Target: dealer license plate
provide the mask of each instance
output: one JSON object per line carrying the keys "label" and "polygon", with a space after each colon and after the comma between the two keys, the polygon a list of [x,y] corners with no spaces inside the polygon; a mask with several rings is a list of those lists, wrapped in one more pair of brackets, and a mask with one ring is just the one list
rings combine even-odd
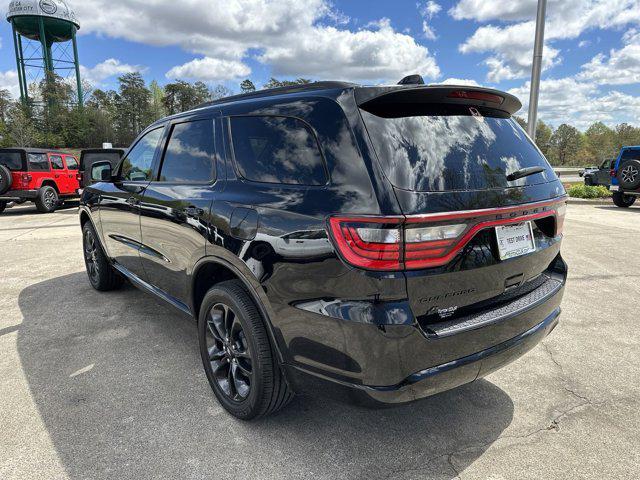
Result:
{"label": "dealer license plate", "polygon": [[518,224],[506,225],[495,227],[500,257],[503,260],[516,257],[530,253],[535,251],[535,243],[533,235],[531,222],[524,222]]}

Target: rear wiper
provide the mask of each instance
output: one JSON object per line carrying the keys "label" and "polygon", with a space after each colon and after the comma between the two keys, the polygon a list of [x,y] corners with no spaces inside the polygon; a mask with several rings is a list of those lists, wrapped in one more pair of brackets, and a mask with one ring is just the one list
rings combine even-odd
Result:
{"label": "rear wiper", "polygon": [[545,168],[537,166],[538,167],[529,167],[518,170],[510,174],[506,177],[508,181],[513,181],[525,177],[535,174],[544,172]]}

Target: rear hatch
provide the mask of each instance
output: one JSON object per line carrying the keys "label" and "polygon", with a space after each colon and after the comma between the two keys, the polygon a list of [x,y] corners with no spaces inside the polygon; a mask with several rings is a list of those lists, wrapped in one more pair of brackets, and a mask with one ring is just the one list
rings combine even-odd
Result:
{"label": "rear hatch", "polygon": [[26,159],[23,150],[15,149],[0,149],[0,165],[5,165],[11,172],[25,171],[27,170],[26,163]]}
{"label": "rear hatch", "polygon": [[356,90],[356,100],[382,170],[393,188],[403,214],[404,262],[409,297],[414,313],[425,327],[486,310],[530,293],[553,275],[559,253],[564,208],[564,189],[543,155],[511,116],[522,106],[515,97],[495,90],[460,87],[429,87],[364,88]]}
{"label": "rear hatch", "polygon": [[85,188],[93,183],[91,179],[91,168],[93,164],[102,161],[107,161],[111,164],[112,168],[115,168],[125,151],[121,149],[92,149],[82,151],[80,159],[80,174],[81,178],[80,183],[80,188]]}
{"label": "rear hatch", "polygon": [[14,190],[22,188],[23,182],[23,172],[27,172],[26,158],[23,150],[17,149],[0,149],[0,164],[8,168],[11,173],[12,181],[10,189]]}

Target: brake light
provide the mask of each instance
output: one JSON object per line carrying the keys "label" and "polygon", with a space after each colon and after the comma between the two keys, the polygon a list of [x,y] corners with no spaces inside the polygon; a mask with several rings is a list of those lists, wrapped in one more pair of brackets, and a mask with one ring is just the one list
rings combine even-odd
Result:
{"label": "brake light", "polygon": [[349,264],[363,268],[374,270],[402,270],[402,252],[401,225],[403,221],[403,217],[362,217],[356,218],[332,217],[329,221],[333,238],[340,252]]}
{"label": "brake light", "polygon": [[420,269],[442,266],[448,264],[472,239],[479,232],[488,228],[527,221],[551,221],[555,219],[555,228],[541,229],[543,233],[558,236],[562,234],[566,210],[566,203],[563,199],[513,207],[421,215],[402,217],[331,217],[329,221],[332,238],[341,256],[351,265],[364,269],[390,271]]}
{"label": "brake light", "polygon": [[556,210],[555,221],[555,236],[559,236],[563,233],[564,221],[565,221],[566,213],[567,208],[566,203],[562,203],[557,206]]}
{"label": "brake light", "polygon": [[450,98],[454,98],[474,100],[486,101],[494,103],[502,104],[505,98],[500,95],[477,91],[457,90],[449,93],[448,96]]}
{"label": "brake light", "polygon": [[32,177],[31,175],[26,173],[22,173],[21,176],[22,189],[23,188],[27,188],[29,184],[32,179]]}
{"label": "brake light", "polygon": [[617,170],[615,169],[611,169],[610,172],[610,176],[612,177],[616,177],[617,175]]}

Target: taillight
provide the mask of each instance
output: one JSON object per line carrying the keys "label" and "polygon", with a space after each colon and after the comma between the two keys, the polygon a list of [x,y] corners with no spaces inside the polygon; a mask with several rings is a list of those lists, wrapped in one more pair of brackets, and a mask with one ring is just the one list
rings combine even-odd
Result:
{"label": "taillight", "polygon": [[486,101],[499,104],[502,104],[505,98],[500,95],[470,90],[456,90],[458,91],[453,91],[448,94],[448,98],[456,98],[474,100]]}
{"label": "taillight", "polygon": [[566,213],[567,208],[566,203],[563,202],[556,207],[555,224],[555,236],[559,236],[563,233],[564,221],[565,221]]}
{"label": "taillight", "polygon": [[563,199],[513,207],[398,217],[332,217],[329,221],[332,237],[341,256],[351,265],[365,269],[390,271],[423,269],[446,265],[467,245],[478,232],[491,227],[528,221],[555,221],[555,228],[541,229],[544,234],[558,236],[562,234],[564,220],[566,213],[566,201]]}
{"label": "taillight", "polygon": [[357,218],[339,217],[332,217],[329,221],[333,238],[340,252],[347,262],[355,266],[372,270],[402,270],[402,237],[401,225],[404,217],[361,217]]}
{"label": "taillight", "polygon": [[617,170],[615,169],[611,169],[610,172],[610,177],[616,177],[617,175]]}
{"label": "taillight", "polygon": [[21,176],[22,189],[23,188],[27,188],[29,184],[32,179],[32,176],[26,173],[22,173]]}

